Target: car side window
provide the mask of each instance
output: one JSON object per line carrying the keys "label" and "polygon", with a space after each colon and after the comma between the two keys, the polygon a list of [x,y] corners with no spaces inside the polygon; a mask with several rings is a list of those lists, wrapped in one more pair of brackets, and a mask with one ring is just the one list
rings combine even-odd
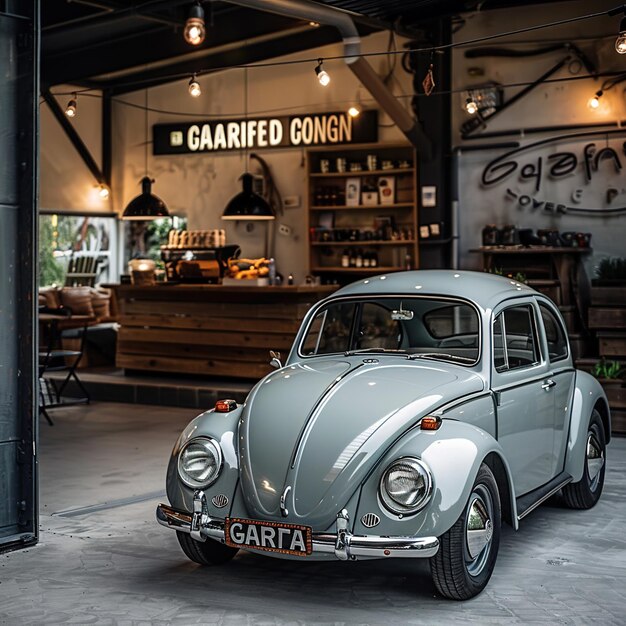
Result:
{"label": "car side window", "polygon": [[354,315],[355,305],[351,304],[335,304],[328,307],[319,312],[312,322],[303,345],[303,351],[304,355],[325,354],[347,351],[349,347],[352,323]]}
{"label": "car side window", "polygon": [[553,362],[566,358],[568,355],[568,349],[566,335],[562,325],[555,314],[545,304],[539,303],[542,318],[545,330],[548,347],[549,360]]}
{"label": "car side window", "polygon": [[528,305],[521,305],[508,308],[498,315],[494,323],[493,333],[494,343],[494,367],[498,373],[531,366],[539,363],[539,353],[537,337],[532,307]]}

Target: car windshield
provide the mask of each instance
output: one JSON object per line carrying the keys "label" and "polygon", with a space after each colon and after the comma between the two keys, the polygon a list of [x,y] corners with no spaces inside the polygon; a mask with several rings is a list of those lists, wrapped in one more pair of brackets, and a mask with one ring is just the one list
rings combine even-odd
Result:
{"label": "car windshield", "polygon": [[387,297],[347,300],[331,302],[319,310],[309,325],[300,347],[300,355],[307,356],[340,353],[344,354],[391,353],[405,354],[407,358],[444,360],[465,365],[476,363],[480,354],[478,314],[474,307],[464,302],[414,296],[410,297]]}

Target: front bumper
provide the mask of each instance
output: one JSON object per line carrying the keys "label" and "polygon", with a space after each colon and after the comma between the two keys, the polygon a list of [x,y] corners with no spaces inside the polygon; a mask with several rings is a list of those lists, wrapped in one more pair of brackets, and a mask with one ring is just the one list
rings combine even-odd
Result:
{"label": "front bumper", "polygon": [[[343,510],[338,514],[336,524],[336,533],[313,533],[312,538],[313,554],[334,554],[339,560],[356,560],[360,558],[430,558],[438,552],[439,540],[435,537],[422,537],[354,535],[348,529],[349,519],[347,511]],[[204,541],[208,538],[225,543],[225,520],[209,517],[206,513],[206,496],[201,490],[194,494],[194,513],[177,510],[165,504],[159,504],[156,511],[156,519],[162,525],[183,532],[189,533],[195,540]]]}

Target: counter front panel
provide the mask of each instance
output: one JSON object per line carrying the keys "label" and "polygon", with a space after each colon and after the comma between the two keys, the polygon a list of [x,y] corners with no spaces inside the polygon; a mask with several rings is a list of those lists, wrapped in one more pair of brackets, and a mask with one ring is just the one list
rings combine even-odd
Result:
{"label": "counter front panel", "polygon": [[170,285],[166,284],[147,287],[124,285],[111,286],[115,291],[120,313],[120,328],[117,345],[116,365],[127,370],[165,372],[182,374],[220,376],[258,379],[269,372],[269,349],[278,350],[286,357],[304,315],[314,303],[334,291],[336,287],[283,286],[279,287],[229,287],[213,285]]}

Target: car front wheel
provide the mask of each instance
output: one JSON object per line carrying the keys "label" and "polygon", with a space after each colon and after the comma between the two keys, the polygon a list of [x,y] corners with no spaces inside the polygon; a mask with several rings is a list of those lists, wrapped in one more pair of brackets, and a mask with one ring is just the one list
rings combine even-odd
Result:
{"label": "car front wheel", "polygon": [[501,507],[497,483],[490,469],[484,463],[480,468],[470,494],[466,507],[457,521],[440,539],[440,547],[438,553],[430,559],[431,574],[436,588],[443,597],[458,600],[464,600],[475,596],[483,590],[490,578],[495,565],[500,539]]}
{"label": "car front wheel", "polygon": [[189,559],[199,564],[209,566],[220,565],[227,562],[233,558],[238,551],[238,549],[227,546],[214,540],[208,539],[204,542],[196,541],[188,534],[177,530],[176,534],[181,548]]}
{"label": "car front wheel", "polygon": [[594,409],[589,425],[585,450],[585,459],[583,475],[580,481],[566,485],[562,491],[563,500],[569,508],[578,509],[588,509],[594,506],[599,499],[603,489],[605,470],[605,460],[606,448],[604,428],[598,411]]}

